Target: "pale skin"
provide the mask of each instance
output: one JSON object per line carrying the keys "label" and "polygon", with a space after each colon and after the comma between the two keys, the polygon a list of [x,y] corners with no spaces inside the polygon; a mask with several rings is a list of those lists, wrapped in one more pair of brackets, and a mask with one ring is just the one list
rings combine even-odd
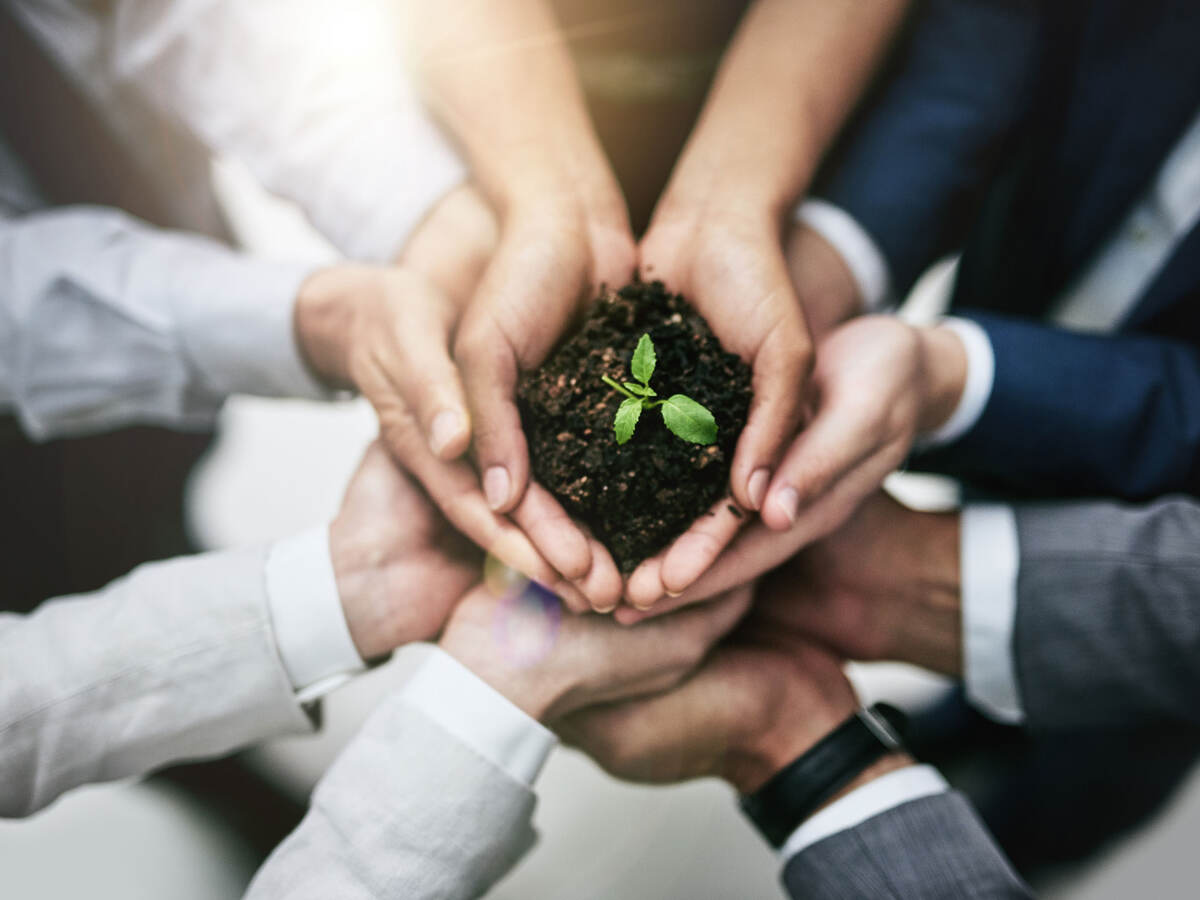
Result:
{"label": "pale skin", "polygon": [[[949,418],[961,397],[967,374],[966,354],[959,337],[948,328],[917,328],[891,316],[860,317],[835,328],[821,343],[818,361],[810,383],[813,410],[810,421],[788,449],[776,477],[788,491],[772,491],[759,519],[738,535],[740,524],[729,524],[719,537],[733,541],[699,580],[679,596],[651,603],[653,613],[700,600],[717,590],[758,577],[809,544],[836,530],[906,457],[917,435],[937,428]],[[620,621],[631,624],[647,616],[646,612],[624,607],[616,612]],[[627,591],[645,607],[653,592],[642,594],[636,571]]]}
{"label": "pale skin", "polygon": [[[314,372],[329,384],[356,388],[369,399],[379,416],[381,439],[401,466],[413,475],[456,528],[509,565],[555,590],[576,611],[616,603],[623,585],[615,566],[597,540],[578,532],[548,492],[534,485],[508,517],[497,513],[487,503],[474,467],[461,456],[467,436],[443,426],[445,399],[464,397],[449,349],[464,310],[495,246],[497,232],[494,217],[476,190],[468,185],[451,192],[429,215],[392,266],[339,265],[315,273],[301,287],[294,313],[298,346]],[[573,558],[579,556],[575,539],[586,541],[585,553],[598,561],[581,569]]]}
{"label": "pale skin", "polygon": [[608,617],[593,615],[557,617],[543,608],[535,595],[528,595],[516,627],[549,632],[549,638],[540,651],[525,657],[515,654],[503,637],[514,613],[512,602],[485,584],[468,592],[450,615],[439,646],[534,719],[552,721],[587,706],[654,694],[674,687],[698,667],[714,645],[740,621],[750,603],[750,589],[738,589],[704,607],[685,610],[634,630],[623,629]]}
{"label": "pale skin", "polygon": [[[639,248],[643,277],[661,279],[696,305],[727,349],[742,356],[753,368],[753,405],[732,462],[731,495],[743,509],[761,510],[785,449],[802,422],[808,379],[814,359],[811,327],[789,274],[784,245],[785,219],[808,184],[818,162],[862,90],[908,4],[900,0],[867,4],[818,0],[761,0],[751,6],[720,68],[713,90]],[[648,607],[664,595],[681,593],[709,567],[743,523],[723,501],[668,548],[634,572],[626,596],[634,606]]]}
{"label": "pale skin", "polygon": [[[566,45],[547,4],[539,0],[494,3],[487,0],[461,0],[455,3],[423,4],[413,7],[414,60],[428,103],[457,138],[499,223],[498,245],[463,313],[451,349],[466,395],[446,398],[438,414],[460,426],[445,455],[461,451],[470,440],[487,502],[494,512],[509,513],[519,508],[530,484],[528,452],[514,398],[519,373],[538,367],[602,284],[620,286],[634,274],[636,252],[623,197],[596,138]],[[616,569],[607,551],[575,525],[544,495],[538,505],[555,518],[554,540],[530,533],[529,538],[569,581],[591,579],[608,585]],[[612,609],[619,598],[618,590],[584,592],[596,610]]]}
{"label": "pale skin", "polygon": [[[600,284],[620,285],[632,274],[637,255],[620,191],[596,140],[562,36],[544,0],[519,0],[503,4],[463,0],[457,3],[413,5],[414,58],[428,101],[460,143],[499,222],[498,246],[456,323],[451,347],[457,378],[439,340],[432,349],[440,359],[430,367],[449,388],[433,391],[421,419],[435,455],[450,460],[471,442],[486,501],[495,513],[517,511],[530,486],[528,454],[512,395],[520,371],[538,366]],[[755,367],[755,408],[734,460],[732,495],[746,508],[757,509],[783,447],[801,419],[795,384],[802,384],[812,359],[808,329],[790,286],[780,237],[784,215],[804,188],[821,153],[858,95],[907,4],[902,0],[862,4],[760,0],[753,5],[720,73],[714,92],[640,250],[644,272],[690,295],[726,343]],[[556,527],[526,537],[596,610],[609,610],[617,601],[609,589],[615,569],[608,554],[544,495],[538,500],[539,518],[553,517]],[[706,531],[707,516],[663,558],[649,562],[640,575],[645,592],[676,592],[695,579],[728,540],[726,522],[717,533]]]}

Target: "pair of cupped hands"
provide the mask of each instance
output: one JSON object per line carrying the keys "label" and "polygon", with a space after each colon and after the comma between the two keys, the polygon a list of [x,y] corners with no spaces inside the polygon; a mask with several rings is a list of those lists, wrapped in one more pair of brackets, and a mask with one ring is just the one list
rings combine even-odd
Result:
{"label": "pair of cupped hands", "polygon": [[[747,789],[771,771],[759,752],[732,752],[733,731],[760,749],[784,700],[781,685],[803,686],[813,740],[853,709],[855,699],[835,653],[814,643],[787,612],[800,588],[784,569],[759,579],[844,523],[906,455],[917,433],[946,417],[929,364],[930,335],[889,317],[851,318],[858,304],[853,278],[833,249],[807,227],[784,228],[784,211],[749,199],[737,206],[666,194],[641,244],[634,242],[619,190],[583,198],[566,189],[541,192],[552,200],[495,204],[465,184],[434,208],[392,266],[338,265],[309,277],[296,304],[296,332],[305,359],[327,383],[359,389],[379,413],[380,440],[367,454],[330,536],[351,634],[364,658],[382,655],[409,641],[435,638],[535,717],[550,722],[613,760],[612,735],[637,735],[637,724],[611,718],[620,708],[594,706],[687,685],[669,694],[691,724],[754,696],[760,715],[713,722],[685,760],[664,735],[672,776],[700,774],[718,765]],[[724,345],[753,366],[753,403],[732,464],[730,497],[755,518],[733,514],[726,499],[662,552],[623,580],[607,550],[532,479],[515,394],[519,376],[543,363],[603,285],[619,287],[635,275],[663,280],[697,307]],[[481,549],[554,592],[573,613],[614,613],[563,617],[551,653],[534,668],[498,661],[493,644],[501,596],[479,585]],[[667,775],[642,758],[643,743],[635,753],[637,774]],[[698,675],[695,669],[736,625],[738,639],[726,642]]]}
{"label": "pair of cupped hands", "polygon": [[[303,286],[295,314],[299,343],[310,364],[327,382],[356,388],[375,405],[383,444],[455,528],[508,565],[553,590],[573,612],[613,612],[624,625],[688,599],[712,596],[700,580],[718,560],[736,567],[739,543],[782,539],[800,545],[835,528],[904,456],[930,413],[923,333],[886,317],[869,317],[833,328],[855,310],[856,288],[845,265],[819,236],[802,226],[784,235],[779,216],[717,209],[666,197],[642,243],[635,245],[621,200],[585,205],[577,198],[493,211],[473,187],[455,190],[431,213],[392,267],[341,266],[321,271]],[[519,375],[542,364],[603,286],[620,287],[639,271],[643,278],[660,278],[695,305],[724,345],[753,366],[753,402],[732,461],[730,495],[739,508],[760,513],[751,526],[724,499],[663,551],[622,579],[608,551],[533,479],[515,396]],[[742,570],[743,583],[761,573]]]}

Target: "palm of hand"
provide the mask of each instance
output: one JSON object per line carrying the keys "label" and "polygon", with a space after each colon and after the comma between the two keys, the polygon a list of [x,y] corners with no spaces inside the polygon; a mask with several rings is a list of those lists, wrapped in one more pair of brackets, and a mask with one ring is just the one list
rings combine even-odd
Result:
{"label": "palm of hand", "polygon": [[456,602],[478,577],[483,555],[449,526],[413,481],[395,465],[378,442],[369,449],[346,494],[343,505],[331,530],[331,553],[352,636],[364,658],[380,655],[408,642],[429,639],[439,632]]}

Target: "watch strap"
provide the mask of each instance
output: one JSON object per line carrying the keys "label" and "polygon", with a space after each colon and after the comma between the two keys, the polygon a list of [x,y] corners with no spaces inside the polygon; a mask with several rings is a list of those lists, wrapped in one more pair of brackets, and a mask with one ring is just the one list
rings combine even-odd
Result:
{"label": "watch strap", "polygon": [[757,792],[742,797],[740,803],[744,812],[773,846],[780,847],[792,832],[844,786],[885,755],[903,749],[902,737],[907,720],[903,712],[884,702],[859,710],[768,781]]}

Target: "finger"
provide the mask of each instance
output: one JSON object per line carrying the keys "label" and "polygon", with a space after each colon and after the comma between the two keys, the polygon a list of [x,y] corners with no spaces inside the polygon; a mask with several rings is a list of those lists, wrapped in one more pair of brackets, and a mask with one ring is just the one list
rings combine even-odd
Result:
{"label": "finger", "polygon": [[811,343],[802,321],[797,320],[782,323],[767,334],[755,355],[753,365],[753,398],[747,424],[739,438],[731,468],[730,481],[733,496],[745,509],[760,510],[763,506],[766,486],[779,459],[799,428],[803,416],[805,387],[812,365]]}
{"label": "finger", "polygon": [[784,458],[770,486],[761,514],[762,521],[770,528],[784,530],[791,528],[804,508],[830,492],[841,479],[845,478],[880,449],[880,427],[871,404],[843,402],[838,396],[828,396],[810,425],[799,434]]}
{"label": "finger", "polygon": [[464,460],[441,461],[431,453],[411,413],[398,402],[380,411],[381,435],[394,457],[419,482],[450,523],[482,548],[510,567],[562,595],[571,593],[556,570],[545,560],[517,525],[492,511],[480,491],[476,471]]}
{"label": "finger", "polygon": [[637,610],[647,610],[655,606],[664,596],[671,597],[680,595],[713,564],[723,550],[734,538],[747,520],[746,514],[736,506],[727,496],[719,501],[698,519],[663,552],[639,565],[631,577],[626,597]]}
{"label": "finger", "polygon": [[[588,539],[569,517],[555,498],[539,485],[531,484],[512,515],[513,520],[527,536],[537,550],[555,570],[568,580],[573,581],[585,578],[592,565],[592,549]],[[588,611],[590,606],[574,611],[578,612]]]}
{"label": "finger", "polygon": [[469,312],[455,346],[455,358],[460,365],[473,419],[474,450],[488,504],[494,512],[510,512],[520,502],[528,481],[528,450],[514,396],[518,377],[518,365],[514,351],[501,329],[487,313],[472,316]]}
{"label": "finger", "polygon": [[608,549],[599,541],[589,534],[588,538],[591,549],[592,566],[584,578],[575,582],[580,591],[588,598],[596,612],[607,613],[616,609],[619,603],[624,585],[619,571]]}
{"label": "finger", "polygon": [[706,514],[702,516],[668,548],[662,563],[661,572],[662,585],[666,594],[673,597],[681,594],[713,564],[720,554],[736,536],[746,523],[748,515],[732,503],[727,497],[720,501]]}
{"label": "finger", "polygon": [[381,362],[391,382],[417,417],[432,453],[442,459],[455,459],[466,451],[471,435],[467,402],[458,368],[450,357],[449,348],[450,315],[441,308],[448,302],[426,287],[420,296],[405,297],[402,302],[419,305],[420,312],[395,330],[394,341],[398,353]]}
{"label": "finger", "polygon": [[[634,571],[630,577],[625,592],[625,599],[637,609],[648,609],[663,597],[664,591],[661,578],[662,556],[660,555],[643,561]],[[617,620],[626,625],[628,608],[624,607],[617,611]]]}

